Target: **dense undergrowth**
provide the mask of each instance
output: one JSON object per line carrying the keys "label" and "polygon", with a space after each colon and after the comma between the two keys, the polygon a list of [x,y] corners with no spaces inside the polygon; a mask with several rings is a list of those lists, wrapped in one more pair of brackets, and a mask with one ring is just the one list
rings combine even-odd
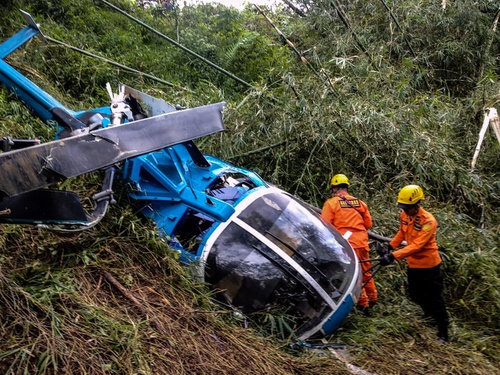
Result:
{"label": "dense undergrowth", "polygon": [[[375,232],[390,237],[397,228],[396,194],[400,187],[412,182],[422,185],[427,195],[425,205],[439,220],[438,242],[444,261],[446,296],[452,320],[452,342],[444,347],[434,343],[434,330],[421,321],[418,310],[405,296],[405,264],[385,268],[377,277],[381,299],[371,319],[353,313],[330,341],[350,345],[348,352],[354,364],[379,374],[416,373],[493,374],[499,367],[500,297],[499,256],[500,208],[499,145],[492,131],[487,133],[475,171],[470,166],[485,108],[498,106],[500,87],[498,76],[499,38],[495,31],[499,7],[492,2],[454,1],[442,9],[441,2],[405,1],[389,5],[390,13],[382,2],[345,1],[303,2],[302,13],[285,7],[267,15],[288,39],[288,44],[261,14],[250,7],[241,13],[221,6],[200,5],[158,16],[121,1],[113,2],[156,29],[251,84],[251,88],[228,77],[109,8],[101,1],[35,1],[7,0],[0,5],[0,36],[2,41],[25,26],[18,9],[29,11],[47,36],[172,83],[167,85],[55,44],[33,41],[7,59],[13,66],[71,108],[88,108],[107,104],[106,81],[116,85],[120,81],[173,103],[190,107],[225,100],[225,133],[199,142],[204,151],[257,171],[267,180],[319,207],[328,194],[327,184],[332,173],[345,172],[351,179],[352,191],[371,206]],[[245,368],[249,374],[344,373],[346,367],[323,351],[320,356],[290,350],[281,317],[266,316],[271,328],[266,331],[250,322],[251,329],[243,329],[244,322],[228,307],[212,304],[208,288],[193,282],[156,235],[152,226],[141,221],[122,198],[99,227],[75,236],[59,236],[32,228],[0,226],[0,372],[5,373],[172,373],[231,374]],[[52,130],[31,116],[15,97],[0,88],[0,135],[51,140]],[[65,182],[61,188],[76,191],[84,198],[99,185],[99,173]],[[119,290],[113,279],[127,290]]]}

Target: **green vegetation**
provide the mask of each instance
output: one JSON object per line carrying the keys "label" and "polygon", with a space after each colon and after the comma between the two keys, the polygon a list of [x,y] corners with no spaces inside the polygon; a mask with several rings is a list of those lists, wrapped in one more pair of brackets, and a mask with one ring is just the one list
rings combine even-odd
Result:
{"label": "green vegetation", "polygon": [[[397,230],[398,211],[394,201],[400,186],[418,182],[428,195],[424,206],[434,213],[440,224],[438,241],[444,260],[446,296],[452,320],[451,343],[442,347],[434,342],[434,330],[420,319],[418,308],[405,297],[405,264],[388,267],[376,275],[381,299],[371,319],[353,313],[329,341],[348,344],[350,361],[368,371],[383,374],[495,374],[500,366],[500,278],[499,274],[500,192],[499,145],[493,133],[488,131],[475,171],[469,168],[486,108],[497,106],[500,99],[499,66],[498,4],[489,0],[423,1],[294,1],[300,11],[283,6],[273,11],[262,9],[282,35],[252,6],[241,12],[218,5],[185,6],[179,11],[160,15],[135,8],[127,1],[112,2],[147,24],[254,86],[246,87],[124,17],[99,0],[68,1],[4,0],[0,8],[0,37],[2,41],[26,25],[18,9],[29,11],[47,36],[175,84],[173,88],[58,45],[33,41],[9,57],[8,62],[73,109],[100,106],[108,101],[104,84],[123,82],[175,104],[191,107],[226,100],[225,134],[199,141],[203,151],[252,169],[271,182],[319,207],[328,195],[327,185],[332,173],[346,173],[351,179],[353,192],[369,204],[375,221],[374,231],[389,237]],[[209,289],[192,281],[147,222],[142,222],[118,191],[119,203],[98,227],[75,236],[57,236],[39,229],[2,225],[0,231],[0,373],[230,374],[234,373],[263,374],[288,374],[347,373],[346,367],[326,351],[316,354],[290,351],[283,317],[266,315],[271,327],[267,332],[251,323],[251,329],[243,329],[241,320],[228,307],[213,304]],[[51,130],[34,118],[3,86],[0,90],[0,136],[52,138]],[[99,173],[64,182],[62,188],[78,191],[83,199],[99,186]],[[129,297],[112,283],[114,279],[127,289]]]}

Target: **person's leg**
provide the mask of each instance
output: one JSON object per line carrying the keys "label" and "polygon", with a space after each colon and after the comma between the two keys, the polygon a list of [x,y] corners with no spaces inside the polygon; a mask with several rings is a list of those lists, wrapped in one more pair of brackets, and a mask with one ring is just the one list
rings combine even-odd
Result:
{"label": "person's leg", "polygon": [[425,284],[425,276],[421,269],[409,268],[407,269],[408,285],[408,290],[410,299],[417,304],[424,310],[424,314],[427,314],[425,300],[426,289]]}
{"label": "person's leg", "polygon": [[428,300],[428,310],[435,321],[438,329],[438,337],[445,341],[448,341],[448,333],[449,319],[443,294],[443,281],[439,265],[428,270],[428,276],[427,278],[429,287]]}
{"label": "person's leg", "polygon": [[357,306],[361,308],[369,308],[369,301],[366,294],[365,288],[362,288],[360,296],[357,303]]}
{"label": "person's leg", "polygon": [[[358,300],[357,306],[361,308],[361,309],[365,308],[369,308],[369,298],[367,294],[367,291],[365,287],[363,287],[360,296]],[[355,251],[357,255],[360,260],[364,259],[368,259],[366,256],[365,251],[364,249],[354,248]],[[365,283],[366,277],[364,273],[365,269],[369,269],[371,267],[366,267],[365,264],[367,263],[360,263],[361,265],[361,269],[363,273],[362,280],[363,284]]]}
{"label": "person's leg", "polygon": [[[363,274],[362,281],[365,286],[365,290],[370,306],[376,303],[378,297],[374,279],[370,270],[372,266],[372,262],[362,262],[360,263]],[[362,248],[356,248],[355,251],[358,256],[359,260],[365,261],[370,259],[369,247],[364,249]]]}
{"label": "person's leg", "polygon": [[443,284],[439,266],[429,269],[420,269],[408,268],[408,283],[410,298],[422,308],[426,318],[432,318],[438,327],[438,336],[446,342],[448,339],[448,327],[449,323],[443,293]]}

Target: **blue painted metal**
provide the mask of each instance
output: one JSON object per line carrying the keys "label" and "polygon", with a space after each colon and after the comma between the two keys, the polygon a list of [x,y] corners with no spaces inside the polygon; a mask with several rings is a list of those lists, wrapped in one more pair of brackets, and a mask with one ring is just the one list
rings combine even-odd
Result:
{"label": "blue painted metal", "polygon": [[[162,150],[125,161],[122,177],[130,186],[130,197],[140,205],[142,213],[156,223],[160,232],[169,236],[173,235],[188,211],[198,211],[211,218],[215,223],[227,221],[234,213],[236,204],[247,195],[248,188],[240,187],[235,187],[233,198],[236,194],[236,199],[221,199],[207,193],[207,189],[219,178],[226,175],[238,175],[245,176],[254,187],[268,187],[267,183],[252,171],[237,167],[214,157],[204,155],[209,165],[200,167],[195,164],[184,144],[178,144]],[[198,260],[201,255],[201,245],[196,251],[185,249],[178,241],[172,240],[171,245],[181,252],[180,259],[186,261]]]}
{"label": "blue painted metal", "polygon": [[[29,25],[4,42],[0,46],[0,81],[13,92],[31,109],[45,122],[53,121],[53,115],[49,112],[53,108],[63,108],[63,105],[31,81],[18,72],[2,60],[37,35],[43,36],[40,30],[31,17],[27,13],[22,12]],[[68,109],[70,113],[74,112]]]}
{"label": "blue painted metal", "polygon": [[325,336],[333,332],[339,328],[344,320],[346,319],[348,315],[354,307],[355,303],[351,294],[348,294],[346,297],[335,311],[322,325],[321,330]]}

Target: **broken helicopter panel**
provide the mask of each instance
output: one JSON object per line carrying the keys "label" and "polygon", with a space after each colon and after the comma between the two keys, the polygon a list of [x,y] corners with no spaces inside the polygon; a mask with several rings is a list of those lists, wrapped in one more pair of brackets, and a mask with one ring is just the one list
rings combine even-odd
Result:
{"label": "broken helicopter panel", "polygon": [[[255,173],[201,153],[192,140],[222,130],[222,103],[190,109],[180,109],[121,84],[117,95],[108,87],[112,105],[84,111],[72,111],[57,101],[5,62],[7,56],[36,35],[44,37],[29,14],[22,12],[29,25],[0,45],[0,81],[21,99],[41,119],[62,129],[55,141],[43,144],[4,137],[4,152],[0,154],[1,179],[0,184],[0,223],[20,223],[84,229],[96,224],[105,214],[108,204],[113,200],[112,185],[115,179],[130,187],[130,196],[141,208],[142,213],[155,222],[160,233],[172,248],[179,251],[182,261],[195,264],[198,276],[215,287],[227,302],[246,313],[253,312],[276,306],[296,318],[296,336],[301,340],[329,335],[336,330],[357,302],[361,285],[361,271],[355,255],[349,243],[309,206],[279,188],[269,185]],[[96,203],[94,213],[90,215],[83,209],[77,195],[71,192],[47,189],[48,184],[104,167],[105,173],[102,191],[93,197]]]}

